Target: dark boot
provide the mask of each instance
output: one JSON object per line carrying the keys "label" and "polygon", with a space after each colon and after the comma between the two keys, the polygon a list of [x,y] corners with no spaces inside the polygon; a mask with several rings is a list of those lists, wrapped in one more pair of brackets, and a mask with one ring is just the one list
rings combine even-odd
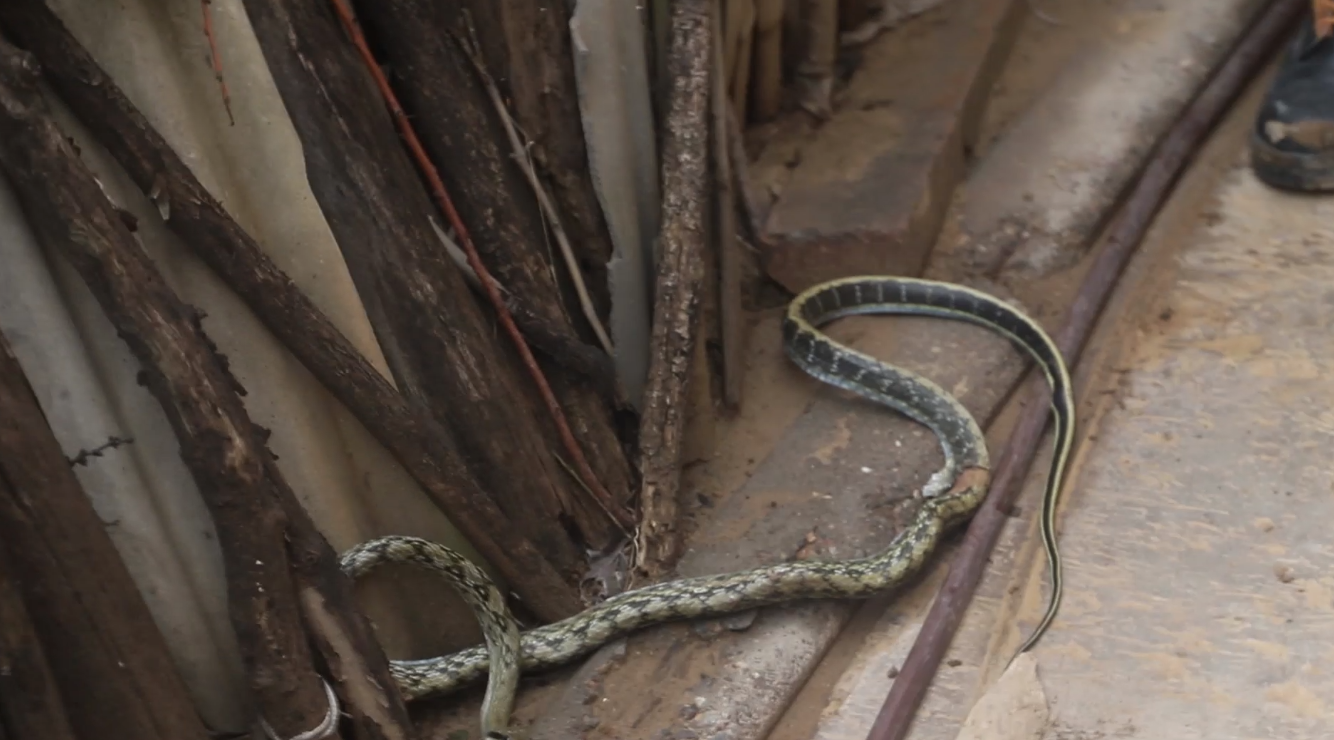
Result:
{"label": "dark boot", "polygon": [[1251,137],[1252,168],[1261,180],[1276,188],[1309,192],[1334,191],[1334,37],[1316,38],[1312,19],[1307,16],[1279,68],[1257,118]]}

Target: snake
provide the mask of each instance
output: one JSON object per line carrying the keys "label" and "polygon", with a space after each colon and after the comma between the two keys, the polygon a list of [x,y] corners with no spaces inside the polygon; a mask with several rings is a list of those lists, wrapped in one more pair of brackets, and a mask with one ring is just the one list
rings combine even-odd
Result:
{"label": "snake", "polygon": [[486,643],[441,657],[390,661],[390,673],[405,701],[446,695],[488,677],[480,718],[484,736],[493,740],[513,738],[509,723],[521,674],[565,665],[618,637],[660,623],[718,617],[772,605],[812,599],[862,599],[899,587],[921,570],[947,532],[970,519],[987,495],[991,465],[983,432],[972,414],[951,394],[925,377],[841,345],[819,328],[847,315],[882,314],[934,317],[979,325],[1009,339],[1041,367],[1051,392],[1054,446],[1040,513],[1041,536],[1052,584],[1045,613],[1014,655],[1031,650],[1055,619],[1064,590],[1054,521],[1075,424],[1071,378],[1061,351],[1040,325],[1022,311],[987,293],[958,284],[896,276],[859,276],[828,281],[803,290],[789,305],[781,325],[785,356],[813,378],[892,409],[927,427],[938,439],[945,457],[943,466],[924,483],[917,513],[883,550],[865,558],[787,561],[743,571],[665,581],[619,593],[573,616],[521,633],[499,587],[476,565],[452,549],[421,538],[395,535],[374,539],[351,548],[339,558],[344,573],[355,579],[384,563],[406,563],[434,571],[446,579],[478,617]]}

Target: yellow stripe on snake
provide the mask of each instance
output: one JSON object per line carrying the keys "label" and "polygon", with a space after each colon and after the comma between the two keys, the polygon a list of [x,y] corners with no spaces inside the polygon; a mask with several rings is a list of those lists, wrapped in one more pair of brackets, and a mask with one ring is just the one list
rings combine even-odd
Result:
{"label": "yellow stripe on snake", "polygon": [[897,277],[868,276],[837,280],[812,287],[792,300],[783,324],[783,345],[788,358],[813,377],[891,408],[928,427],[940,440],[946,463],[923,487],[923,502],[910,524],[879,554],[856,560],[787,562],[742,572],[664,582],[618,594],[572,617],[521,634],[497,586],[477,567],[447,547],[413,537],[385,537],[353,547],[340,558],[345,573],[354,578],[385,562],[409,562],[443,574],[478,615],[487,644],[437,658],[391,662],[391,672],[406,700],[450,693],[490,673],[480,721],[487,738],[506,738],[520,674],[563,665],[622,635],[658,623],[721,616],[762,606],[807,599],[861,599],[895,588],[921,569],[947,531],[969,519],[986,496],[990,463],[983,434],[973,416],[948,392],[922,377],[836,343],[816,328],[836,319],[857,314],[903,314],[945,318],[983,326],[1005,336],[1029,354],[1043,370],[1052,390],[1055,448],[1041,509],[1041,533],[1053,581],[1047,612],[1018,652],[1031,648],[1055,618],[1062,594],[1061,566],[1053,518],[1073,437],[1074,413],[1070,378],[1062,355],[1042,328],[1020,311],[987,294],[956,284]]}

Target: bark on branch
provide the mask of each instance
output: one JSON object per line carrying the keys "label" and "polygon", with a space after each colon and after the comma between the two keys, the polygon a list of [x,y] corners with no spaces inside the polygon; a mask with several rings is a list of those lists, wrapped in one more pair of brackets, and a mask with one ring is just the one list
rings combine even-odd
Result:
{"label": "bark on branch", "polygon": [[[287,545],[289,534],[311,548],[310,528],[285,481],[281,478],[263,441],[266,433],[250,420],[238,396],[239,386],[201,329],[199,315],[175,296],[130,232],[125,221],[49,115],[38,89],[39,67],[33,57],[0,40],[0,167],[13,182],[34,230],[75,268],[142,366],[141,381],[160,404],[181,446],[181,453],[211,513],[226,571],[229,613],[252,690],[262,715],[280,736],[291,737],[319,726],[330,710],[301,619]],[[383,707],[351,702],[359,727],[373,737],[407,737],[406,711],[396,693],[390,689],[379,692]],[[379,686],[390,687],[384,659],[374,644],[366,640],[353,647],[363,649]],[[313,561],[338,571],[326,543],[319,554],[296,551],[305,568]],[[369,633],[364,624],[343,629],[345,634]]]}
{"label": "bark on branch", "polygon": [[[530,156],[529,149],[516,153],[508,143],[505,128],[474,62],[520,98],[514,98],[514,113],[531,111],[543,96],[554,104],[536,130],[561,138],[547,142],[561,152],[560,166],[569,170],[560,182],[568,186],[582,185],[576,173],[588,173],[587,157],[571,160],[568,151],[583,152],[567,14],[546,0],[435,2],[431,0],[392,0],[360,4],[361,18],[377,38],[394,73],[394,85],[488,269],[546,326],[558,332],[563,344],[577,346],[581,341],[573,319],[582,316],[578,309],[567,311],[554,275],[569,279],[564,259],[547,260],[548,253],[559,251],[553,240],[554,224],[547,224],[515,156]],[[613,427],[611,409],[587,384],[553,372],[552,385],[595,474],[612,498],[609,507],[621,512],[631,493],[631,471]],[[607,546],[618,533],[598,510],[574,510],[579,529],[595,547]],[[469,59],[458,40],[469,39],[474,30],[480,43],[475,61]],[[572,224],[577,228],[587,227],[585,209],[578,209]],[[583,252],[585,263],[605,262],[609,254],[599,257]],[[596,234],[610,248],[604,229]],[[547,81],[556,88],[538,93]],[[561,89],[568,96],[555,104]],[[633,524],[627,514],[622,526]],[[524,134],[533,135],[524,121]]]}
{"label": "bark on branch", "polygon": [[[550,562],[481,489],[446,430],[418,405],[409,402],[383,378],[226,212],[51,11],[39,0],[15,0],[0,4],[0,22],[8,33],[43,61],[45,76],[68,106],[146,194],[154,192],[171,207],[167,226],[215,270],[295,356],[396,458],[537,616],[550,622],[580,610],[576,596]],[[355,210],[355,206],[333,205],[335,233],[345,240],[357,238],[338,226],[337,211]]]}
{"label": "bark on branch", "polygon": [[[23,600],[17,581],[4,549],[0,547],[0,737],[29,738],[44,740],[77,740],[69,720],[54,676]],[[0,497],[11,497],[7,482],[0,476]]]}
{"label": "bark on branch", "polygon": [[[521,301],[547,314],[550,327],[569,324],[555,298],[555,287],[541,268],[540,239],[500,243],[506,258],[492,263],[508,272],[502,276],[510,291],[508,301],[501,293],[495,280],[484,277],[491,273],[471,237],[470,224],[460,216],[439,169],[418,136],[417,125],[410,121],[354,19],[346,12],[341,0],[333,0],[341,21],[391,113],[434,202],[454,230],[472,272],[479,277],[478,283],[529,380],[516,389],[519,393],[537,391],[535,400],[544,405],[581,488],[588,496],[565,496],[572,505],[566,510],[587,541],[598,547],[610,544],[611,522],[628,529],[634,519],[621,502],[628,493],[628,486],[622,486],[619,498],[614,500],[590,466],[582,446],[570,428],[568,416],[509,311],[507,304]],[[446,61],[428,53],[450,35],[428,16],[404,18],[415,32],[428,31],[391,39],[387,45],[392,49],[414,49],[418,63],[403,64],[390,57],[400,71],[421,67],[433,69],[432,80],[450,76],[448,68],[439,65]],[[499,216],[508,224],[520,219],[520,210],[515,207],[514,194],[501,188],[506,196],[484,211],[493,220]],[[432,121],[449,117],[446,111],[469,108],[466,101],[452,94],[445,109],[419,111],[417,118],[429,127]],[[471,135],[469,149],[496,148],[487,131],[465,126],[449,126]],[[492,177],[475,177],[475,168],[464,168],[471,176],[463,180],[462,195],[493,188]],[[529,475],[540,481],[542,470],[528,469],[519,474],[506,470],[511,480]],[[440,404],[433,389],[424,388],[428,402]],[[503,171],[494,164],[479,169],[496,174]],[[486,439],[486,431],[470,430],[474,439]],[[618,447],[613,443],[599,447],[615,455]],[[585,394],[584,399],[598,406],[597,395]],[[415,261],[419,258],[410,251],[403,256]],[[413,349],[427,346],[414,341]],[[535,268],[531,276],[523,268]],[[516,393],[511,404],[519,401]],[[578,340],[569,336],[570,344]]]}
{"label": "bark on branch", "polygon": [[[559,465],[533,420],[542,416],[518,368],[435,235],[430,222],[438,216],[404,147],[370,74],[334,18],[327,0],[244,0],[247,14],[303,147],[309,182],[338,242],[401,392],[448,426],[481,487],[511,520],[509,532],[525,535],[559,572],[572,574],[584,570],[583,551],[555,521],[576,521],[582,493]],[[567,616],[580,608],[573,588],[557,593],[554,588],[544,593],[548,604],[542,618]]]}
{"label": "bark on branch", "polygon": [[704,273],[703,255],[706,229],[709,136],[707,122],[712,47],[709,0],[677,0],[672,3],[667,71],[670,82],[662,153],[663,220],[659,238],[662,255],[658,264],[652,340],[654,350],[640,430],[642,480],[642,518],[638,565],[653,577],[669,566],[679,552],[677,520],[681,446],[686,414],[686,400],[698,323],[698,309]]}
{"label": "bark on branch", "polygon": [[[56,680],[74,730],[81,738],[102,737],[118,740],[203,740],[207,735],[152,615],[70,466],[5,338],[0,334],[0,538]],[[42,737],[17,732],[13,737]],[[0,101],[7,106],[11,99],[5,94]]]}

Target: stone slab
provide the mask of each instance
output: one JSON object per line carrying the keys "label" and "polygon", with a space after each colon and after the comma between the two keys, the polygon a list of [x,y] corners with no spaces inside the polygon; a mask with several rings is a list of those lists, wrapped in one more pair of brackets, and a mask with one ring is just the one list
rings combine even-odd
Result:
{"label": "stone slab", "polygon": [[1265,3],[1261,0],[1182,0],[1160,3],[1126,0],[1095,4],[1058,0],[1041,0],[1045,11],[1064,20],[1060,28],[1037,22],[1027,24],[1012,66],[1032,68],[1009,88],[997,91],[993,110],[1022,106],[1022,111],[1006,124],[969,177],[968,194],[960,216],[962,230],[979,259],[975,267],[993,275],[1006,268],[1042,275],[1068,267],[1082,257],[1106,215],[1144,164],[1145,157]]}
{"label": "stone slab", "polygon": [[794,165],[767,216],[762,257],[767,274],[793,293],[825,280],[859,274],[920,275],[939,231],[953,191],[964,174],[964,149],[980,121],[989,89],[1002,68],[1024,13],[1023,3],[1012,0],[979,0],[971,2],[948,2],[880,36],[864,48],[858,69],[836,99],[834,115],[813,132],[798,147],[777,143],[776,149],[795,148]]}

